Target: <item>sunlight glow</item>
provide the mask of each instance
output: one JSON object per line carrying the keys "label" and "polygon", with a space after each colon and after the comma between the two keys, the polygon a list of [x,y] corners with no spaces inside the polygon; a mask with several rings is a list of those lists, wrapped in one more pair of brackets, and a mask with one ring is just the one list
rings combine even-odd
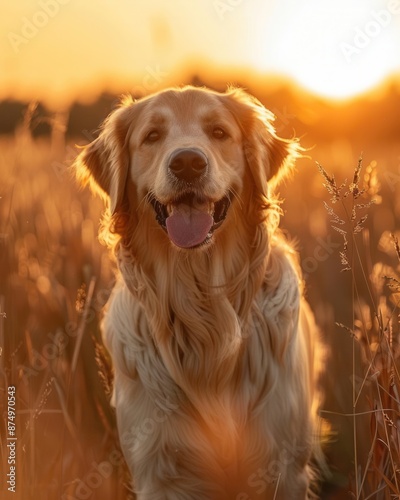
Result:
{"label": "sunlight glow", "polygon": [[318,94],[332,98],[348,98],[365,91],[378,84],[390,74],[399,69],[400,55],[400,1],[354,0],[338,0],[329,3],[318,0],[310,0],[306,3],[295,0],[285,0],[285,8],[275,9],[273,32],[266,29],[258,40],[258,50],[253,59],[253,64],[261,70],[265,70],[267,66],[277,68],[280,73],[292,77],[302,86]]}
{"label": "sunlight glow", "polygon": [[348,98],[368,90],[396,72],[400,74],[400,0],[309,0],[302,2],[295,0],[201,0],[165,2],[161,0],[149,0],[145,3],[120,0],[117,5],[108,0],[73,2],[57,0],[43,0],[37,4],[25,0],[8,4],[8,17],[0,16],[0,31],[6,35],[0,38],[0,98],[11,95],[25,99],[35,98],[62,103],[77,97],[88,99],[105,89],[117,92],[141,88],[147,93],[172,83],[183,83],[194,74],[206,78],[214,73],[212,67],[219,67],[226,82],[235,81],[241,68],[262,76],[272,75],[288,77],[310,91],[331,98]]}

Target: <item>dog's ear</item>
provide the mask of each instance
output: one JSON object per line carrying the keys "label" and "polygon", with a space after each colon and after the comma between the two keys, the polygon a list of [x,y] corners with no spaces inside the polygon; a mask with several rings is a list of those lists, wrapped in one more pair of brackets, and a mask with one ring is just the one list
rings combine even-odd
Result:
{"label": "dog's ear", "polygon": [[126,100],[118,109],[112,112],[104,122],[100,133],[97,139],[85,146],[74,162],[74,166],[78,178],[82,184],[89,184],[92,189],[108,200],[111,213],[115,213],[122,203],[129,170],[129,136],[135,119],[134,104],[132,100]]}
{"label": "dog's ear", "polygon": [[275,186],[283,177],[289,173],[296,157],[300,154],[301,148],[296,140],[288,140],[278,137],[273,126],[274,115],[268,110],[256,99],[240,89],[228,90],[226,96],[228,100],[228,108],[234,116],[243,133],[244,153],[257,189],[263,196],[268,197],[268,183]]}

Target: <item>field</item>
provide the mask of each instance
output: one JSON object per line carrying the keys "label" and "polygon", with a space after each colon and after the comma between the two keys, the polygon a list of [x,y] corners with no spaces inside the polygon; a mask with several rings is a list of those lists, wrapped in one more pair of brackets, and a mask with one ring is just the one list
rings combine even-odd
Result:
{"label": "field", "polygon": [[[0,365],[2,401],[6,402],[9,388],[15,387],[16,417],[9,413],[1,422],[1,436],[10,432],[7,421],[15,424],[16,494],[7,496],[6,474],[11,449],[3,439],[1,443],[1,497],[21,500],[130,499],[128,478],[118,445],[114,413],[109,404],[111,370],[108,357],[101,344],[99,325],[101,312],[114,283],[114,266],[105,248],[97,241],[98,223],[103,206],[87,192],[79,190],[68,168],[73,156],[75,142],[84,143],[82,136],[70,142],[46,138],[32,139],[27,129],[22,127],[12,136],[0,136]],[[308,141],[316,144],[298,164],[297,172],[280,188],[283,204],[282,228],[297,244],[309,299],[330,352],[322,385],[326,395],[321,415],[331,423],[332,434],[326,448],[329,471],[322,498],[397,498],[400,493],[400,434],[398,429],[400,413],[398,358],[399,290],[399,252],[394,235],[400,228],[400,150],[395,141],[349,140],[332,138],[324,141]],[[329,175],[334,174],[339,186],[347,178],[347,184],[332,205],[333,178],[321,175],[315,162],[320,163]],[[353,178],[362,151],[363,157],[359,180]],[[341,257],[345,235],[332,227],[345,231],[348,242],[346,255]],[[368,205],[372,198],[375,204],[360,207],[352,218],[353,205]],[[338,218],[327,211],[324,202],[333,208]],[[367,192],[359,194],[365,184]]]}

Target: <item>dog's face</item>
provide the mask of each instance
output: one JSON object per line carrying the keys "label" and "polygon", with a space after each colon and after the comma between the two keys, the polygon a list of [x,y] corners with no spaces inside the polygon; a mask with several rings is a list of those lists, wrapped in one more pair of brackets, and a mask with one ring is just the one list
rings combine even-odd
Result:
{"label": "dog's face", "polygon": [[214,234],[223,229],[224,221],[230,216],[231,204],[243,204],[243,193],[247,183],[247,196],[258,198],[263,205],[268,195],[267,186],[268,180],[275,176],[295,150],[294,143],[277,138],[271,125],[272,115],[257,102],[240,90],[224,94],[189,87],[181,90],[170,89],[139,101],[126,103],[109,117],[98,139],[87,147],[78,160],[78,166],[93,179],[110,198],[110,208],[113,213],[127,207],[125,201],[127,188],[135,191],[136,207],[129,206],[128,210],[151,211],[160,228],[175,246],[186,249],[204,248],[213,241]]}
{"label": "dog's face", "polygon": [[183,248],[192,248],[209,242],[215,230],[222,225],[227,215],[232,197],[241,192],[245,166],[245,160],[242,145],[242,135],[239,127],[234,118],[217,96],[203,92],[193,90],[185,94],[172,91],[157,95],[141,116],[140,122],[131,135],[129,143],[131,161],[130,170],[131,179],[137,186],[139,198],[146,198],[153,206],[157,220],[174,244]]}

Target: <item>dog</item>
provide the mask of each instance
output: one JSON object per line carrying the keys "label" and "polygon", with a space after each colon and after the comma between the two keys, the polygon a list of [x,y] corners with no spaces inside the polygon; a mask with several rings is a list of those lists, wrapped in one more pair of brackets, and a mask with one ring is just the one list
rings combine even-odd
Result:
{"label": "dog", "polygon": [[106,308],[102,325],[104,340],[114,363],[113,399],[122,449],[133,478],[133,488],[139,500],[197,500],[304,499],[309,495],[311,474],[310,461],[314,448],[318,405],[317,376],[319,362],[317,332],[312,313],[303,296],[303,282],[295,250],[279,231],[280,207],[274,191],[281,178],[290,172],[294,161],[302,152],[298,141],[279,138],[273,126],[273,114],[241,88],[228,88],[225,93],[190,86],[167,89],[136,101],[128,97],[107,117],[97,138],[83,149],[74,163],[81,183],[88,184],[106,200],[107,208],[103,222],[102,236],[114,253],[118,266],[117,281]]}

